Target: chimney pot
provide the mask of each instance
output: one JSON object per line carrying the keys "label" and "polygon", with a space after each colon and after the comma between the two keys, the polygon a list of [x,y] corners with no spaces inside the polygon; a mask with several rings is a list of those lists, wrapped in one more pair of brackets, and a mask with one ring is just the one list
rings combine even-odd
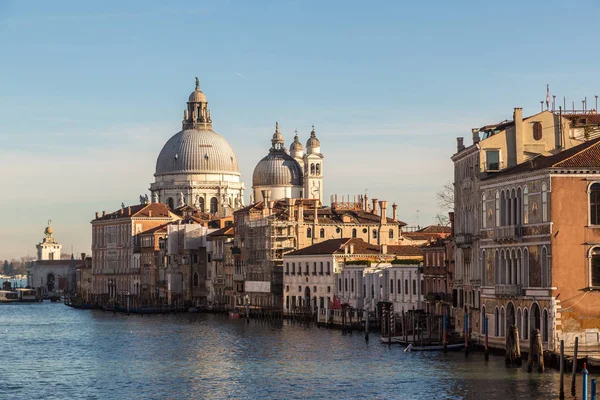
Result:
{"label": "chimney pot", "polygon": [[95,218],[98,219],[99,217],[99,213],[97,212],[95,212]]}
{"label": "chimney pot", "polygon": [[152,210],[148,210],[148,216],[151,217],[152,217]]}
{"label": "chimney pot", "polygon": [[458,152],[462,151],[465,147],[463,141],[464,143],[464,138],[462,137],[457,137],[457,152]]}
{"label": "chimney pot", "polygon": [[395,203],[394,202],[392,206],[393,210],[393,220],[396,221],[397,221],[397,204]]}
{"label": "chimney pot", "polygon": [[85,260],[85,253],[81,253],[81,259],[84,260]]}
{"label": "chimney pot", "polygon": [[377,213],[377,202],[378,200],[374,198],[373,200],[372,198],[372,213],[375,214]]}
{"label": "chimney pot", "polygon": [[105,217],[106,216],[106,212],[104,211],[102,211],[102,217]]}
{"label": "chimney pot", "polygon": [[479,129],[477,128],[473,128],[472,130],[473,140],[474,145],[480,141],[479,133]]}

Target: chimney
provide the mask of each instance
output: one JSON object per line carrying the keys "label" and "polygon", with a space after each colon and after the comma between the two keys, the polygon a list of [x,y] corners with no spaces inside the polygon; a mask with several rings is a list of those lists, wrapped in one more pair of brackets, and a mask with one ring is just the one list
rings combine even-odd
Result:
{"label": "chimney", "polygon": [[454,212],[449,212],[449,217],[451,228],[451,234],[454,235]]}
{"label": "chimney", "polygon": [[381,247],[381,253],[383,254],[387,254],[387,249],[388,251],[387,244],[382,244]]}
{"label": "chimney", "polygon": [[396,221],[397,221],[397,204],[395,203],[394,202],[392,206],[393,210],[393,220]]}
{"label": "chimney", "polygon": [[369,195],[365,194],[364,201],[364,206],[363,210],[368,212],[369,210],[369,201],[368,196]]}
{"label": "chimney", "polygon": [[376,214],[377,212],[377,199],[373,198],[375,199],[372,199],[372,207],[373,207],[371,211],[372,211],[373,214]]}
{"label": "chimney", "polygon": [[479,129],[477,128],[473,128],[472,130],[473,140],[473,144],[475,144],[479,142],[480,140],[479,133]]}
{"label": "chimney", "polygon": [[288,209],[288,219],[289,221],[293,221],[294,217],[294,210],[293,199],[291,198],[287,198],[286,201]]}
{"label": "chimney", "polygon": [[151,217],[152,217],[152,210],[148,210],[148,216]]}
{"label": "chimney", "polygon": [[120,210],[120,215],[123,215],[124,211],[124,210],[122,207]]}
{"label": "chimney", "polygon": [[127,215],[131,215],[131,208],[129,205],[127,208]]}
{"label": "chimney", "polygon": [[99,213],[97,212],[95,212],[95,218],[98,219],[99,217]]}
{"label": "chimney", "polygon": [[105,217],[106,216],[106,212],[104,211],[102,211],[102,217]]}
{"label": "chimney", "polygon": [[350,254],[354,254],[354,245],[355,244],[351,243],[349,245],[349,252]]}
{"label": "chimney", "polygon": [[268,215],[271,216],[272,214],[272,210],[274,207],[275,201],[270,201],[269,199],[268,206]]}
{"label": "chimney", "polygon": [[380,211],[380,215],[381,219],[380,220],[381,224],[385,224],[387,221],[387,201],[379,201]]}
{"label": "chimney", "polygon": [[464,139],[463,137],[457,137],[457,152],[458,152],[462,151],[465,147],[463,143]]}
{"label": "chimney", "polygon": [[524,148],[523,118],[522,108],[514,108],[514,114],[515,136],[515,154],[511,161],[510,152],[510,146],[508,149],[506,157],[505,156],[506,163],[503,167],[501,164],[500,168],[505,167],[514,165],[519,164],[525,161]]}
{"label": "chimney", "polygon": [[81,253],[81,259],[84,260],[85,260],[85,253]]}

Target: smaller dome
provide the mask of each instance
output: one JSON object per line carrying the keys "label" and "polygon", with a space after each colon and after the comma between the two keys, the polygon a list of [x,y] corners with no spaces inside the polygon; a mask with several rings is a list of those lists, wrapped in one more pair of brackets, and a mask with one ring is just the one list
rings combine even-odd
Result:
{"label": "smaller dome", "polygon": [[297,133],[294,137],[294,140],[290,147],[290,151],[292,152],[297,151],[303,151],[303,147],[300,141],[299,140]]}
{"label": "smaller dome", "polygon": [[53,229],[49,226],[48,225],[45,229],[44,233],[49,236],[53,234]]}
{"label": "smaller dome", "polygon": [[189,98],[189,102],[192,103],[198,103],[203,102],[203,103],[207,102],[206,97],[203,92],[198,89],[200,88],[196,88],[196,90],[190,94]]}
{"label": "smaller dome", "polygon": [[302,186],[302,170],[298,162],[285,152],[271,152],[258,163],[255,168],[253,174],[253,186]]}
{"label": "smaller dome", "polygon": [[317,139],[314,127],[313,125],[313,129],[312,129],[310,138],[307,140],[306,147],[309,148],[313,148],[320,147],[320,141]]}

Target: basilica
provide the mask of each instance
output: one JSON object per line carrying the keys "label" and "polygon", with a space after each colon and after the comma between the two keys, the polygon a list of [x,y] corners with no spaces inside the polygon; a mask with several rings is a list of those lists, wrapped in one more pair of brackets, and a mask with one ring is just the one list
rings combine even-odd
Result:
{"label": "basilica", "polygon": [[[234,210],[245,207],[244,194],[245,186],[241,179],[236,154],[225,138],[213,130],[211,116],[206,96],[200,89],[197,77],[195,89],[189,96],[182,123],[182,129],[170,138],[159,153],[156,163],[155,180],[150,186],[152,201],[167,204],[172,210],[185,206],[191,206],[202,212],[219,217],[231,216]],[[263,200],[262,194],[263,190],[270,190],[272,200],[287,198],[313,198],[323,202],[323,156],[320,151],[320,142],[313,128],[306,143],[306,154],[296,132],[289,153],[285,146],[283,136],[277,124],[271,141],[272,145],[267,155],[256,165],[253,175],[253,192],[250,197],[251,203]]]}

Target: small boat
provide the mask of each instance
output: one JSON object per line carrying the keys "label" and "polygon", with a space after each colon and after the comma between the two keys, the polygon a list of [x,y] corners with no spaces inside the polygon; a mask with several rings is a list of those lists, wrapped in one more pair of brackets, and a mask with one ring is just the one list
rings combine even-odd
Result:
{"label": "small boat", "polygon": [[14,291],[17,293],[18,298],[18,302],[39,302],[40,300],[37,295],[37,291],[34,289],[18,288]]}
{"label": "small boat", "polygon": [[[392,336],[391,339],[391,343],[403,343],[404,341],[402,336]],[[387,336],[381,336],[381,342],[385,344],[389,344],[390,342],[390,338]]]}
{"label": "small boat", "polygon": [[16,292],[4,290],[0,290],[0,303],[15,303],[19,301],[18,296]]}
{"label": "small boat", "polygon": [[229,318],[243,318],[243,314],[240,312],[233,311],[229,311]]}
{"label": "small boat", "polygon": [[[420,346],[414,346],[410,344],[406,347],[405,351],[443,351],[444,349],[443,344],[430,345]],[[460,351],[465,347],[464,343],[457,344],[446,344],[446,351]]]}

